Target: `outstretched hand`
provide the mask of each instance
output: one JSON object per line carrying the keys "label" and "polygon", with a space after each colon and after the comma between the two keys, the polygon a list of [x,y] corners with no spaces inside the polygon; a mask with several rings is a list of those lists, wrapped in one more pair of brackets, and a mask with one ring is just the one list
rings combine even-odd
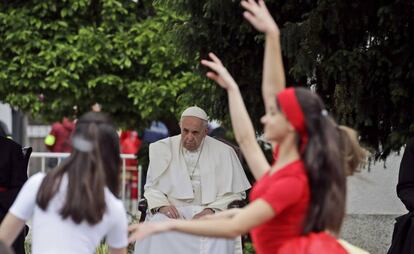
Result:
{"label": "outstretched hand", "polygon": [[131,243],[149,236],[155,234],[167,231],[169,230],[168,223],[169,222],[154,222],[152,223],[145,223],[133,224],[128,227],[128,230],[130,234],[128,240],[129,243]]}
{"label": "outstretched hand", "polygon": [[225,67],[223,65],[221,61],[215,54],[209,52],[209,56],[211,60],[207,60],[203,59],[201,62],[201,64],[209,68],[210,68],[211,71],[207,72],[207,77],[213,80],[222,87],[226,89],[226,90],[237,87],[237,85],[233,78],[229,73]]}
{"label": "outstretched hand", "polygon": [[259,31],[264,33],[268,33],[275,32],[279,34],[279,29],[276,23],[269,12],[263,0],[258,0],[258,2],[255,0],[243,0],[241,3],[242,7],[246,10],[243,14],[246,19]]}

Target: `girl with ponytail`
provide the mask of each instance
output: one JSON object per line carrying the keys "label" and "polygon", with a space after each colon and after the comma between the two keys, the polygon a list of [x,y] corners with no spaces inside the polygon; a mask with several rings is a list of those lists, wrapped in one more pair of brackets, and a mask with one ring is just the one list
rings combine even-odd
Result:
{"label": "girl with ponytail", "polygon": [[77,121],[75,130],[72,136],[72,144],[73,150],[69,157],[63,161],[61,165],[46,174],[40,173],[33,176],[27,181],[0,227],[0,238],[8,245],[12,244],[15,238],[24,226],[25,221],[31,218],[33,222],[32,245],[32,253],[79,253],[92,254],[104,237],[109,247],[109,254],[125,254],[127,243],[127,222],[126,213],[122,202],[115,196],[118,192],[118,175],[120,167],[119,144],[118,136],[114,127],[107,116],[101,113],[90,112],[84,115]]}
{"label": "girl with ponytail", "polygon": [[[261,119],[264,126],[264,137],[273,145],[275,160],[270,166],[256,140],[256,136],[237,84],[217,57],[213,53],[209,54],[210,60],[202,60],[202,64],[211,69],[206,75],[227,91],[232,124],[236,139],[257,182],[250,193],[250,204],[242,209],[233,209],[209,216],[205,220],[191,221],[174,220],[157,224],[140,224],[131,226],[131,241],[153,234],[171,230],[204,236],[232,238],[250,231],[257,254],[274,253],[348,253],[335,238],[340,230],[345,212],[346,188],[344,151],[349,148],[349,143],[345,143],[348,137],[340,132],[335,122],[329,115],[321,99],[309,90],[302,88],[286,88],[280,45],[280,33],[278,27],[269,13],[263,1],[248,0],[240,2],[245,11],[244,16],[256,29],[264,33],[266,37],[262,90],[266,113]],[[359,162],[350,167],[357,167]]]}

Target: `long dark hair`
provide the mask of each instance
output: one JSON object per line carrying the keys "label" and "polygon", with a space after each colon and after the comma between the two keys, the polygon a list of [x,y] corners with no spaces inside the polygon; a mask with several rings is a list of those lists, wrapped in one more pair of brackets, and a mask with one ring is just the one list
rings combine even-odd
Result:
{"label": "long dark hair", "polygon": [[4,122],[0,120],[0,136],[3,137],[7,137],[9,135],[7,127],[5,123]]}
{"label": "long dark hair", "polygon": [[111,192],[115,194],[118,192],[120,161],[119,150],[119,139],[115,128],[108,117],[102,113],[90,112],[82,116],[77,122],[72,138],[73,150],[70,156],[57,168],[47,174],[42,183],[38,192],[36,201],[41,209],[46,210],[50,201],[59,189],[64,175],[67,177],[67,189],[65,201],[60,211],[61,216],[65,219],[69,217],[78,224],[85,220],[91,225],[94,225],[101,221],[106,210],[105,195],[105,187],[108,187]]}
{"label": "long dark hair", "polygon": [[340,134],[335,122],[328,114],[322,101],[316,94],[305,88],[296,88],[295,93],[304,114],[306,127],[308,135],[308,142],[301,156],[306,169],[309,181],[311,193],[310,205],[304,223],[303,234],[328,230],[334,233],[339,233],[345,213],[346,193],[346,179],[345,175],[344,162],[342,157],[340,141]]}
{"label": "long dark hair", "polygon": [[369,152],[365,148],[360,145],[358,138],[358,133],[353,129],[347,126],[339,125],[338,128],[341,138],[341,148],[344,164],[345,174],[348,176],[360,171],[360,168],[366,164],[368,155],[369,157]]}

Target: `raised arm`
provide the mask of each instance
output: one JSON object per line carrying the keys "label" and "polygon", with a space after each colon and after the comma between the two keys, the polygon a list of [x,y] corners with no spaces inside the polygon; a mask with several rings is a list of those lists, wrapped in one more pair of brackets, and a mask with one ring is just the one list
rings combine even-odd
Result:
{"label": "raised arm", "polygon": [[242,98],[237,84],[218,58],[212,53],[209,54],[211,60],[202,60],[202,64],[210,68],[212,70],[206,76],[213,80],[222,87],[227,90],[231,120],[236,139],[245,157],[251,171],[256,179],[260,178],[266,170],[270,167],[261,149],[256,140],[255,132]]}
{"label": "raised arm", "polygon": [[264,33],[266,38],[265,47],[263,68],[262,81],[262,94],[264,101],[266,112],[270,112],[274,111],[276,105],[275,96],[276,94],[285,88],[285,76],[282,58],[280,42],[280,32],[278,27],[268,10],[263,0],[259,0],[257,4],[255,0],[241,1],[242,7],[246,10],[243,14],[246,19],[259,31]]}

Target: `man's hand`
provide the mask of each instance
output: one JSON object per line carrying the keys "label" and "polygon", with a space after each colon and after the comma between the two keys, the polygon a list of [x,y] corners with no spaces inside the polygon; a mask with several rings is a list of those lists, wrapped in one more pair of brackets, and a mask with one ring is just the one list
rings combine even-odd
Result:
{"label": "man's hand", "polygon": [[159,213],[161,213],[172,219],[176,219],[180,218],[180,215],[178,211],[175,206],[164,206],[159,209]]}
{"label": "man's hand", "polygon": [[210,208],[205,208],[204,210],[199,213],[198,213],[193,216],[193,219],[198,219],[202,217],[207,215],[211,215],[214,214],[214,210]]}

